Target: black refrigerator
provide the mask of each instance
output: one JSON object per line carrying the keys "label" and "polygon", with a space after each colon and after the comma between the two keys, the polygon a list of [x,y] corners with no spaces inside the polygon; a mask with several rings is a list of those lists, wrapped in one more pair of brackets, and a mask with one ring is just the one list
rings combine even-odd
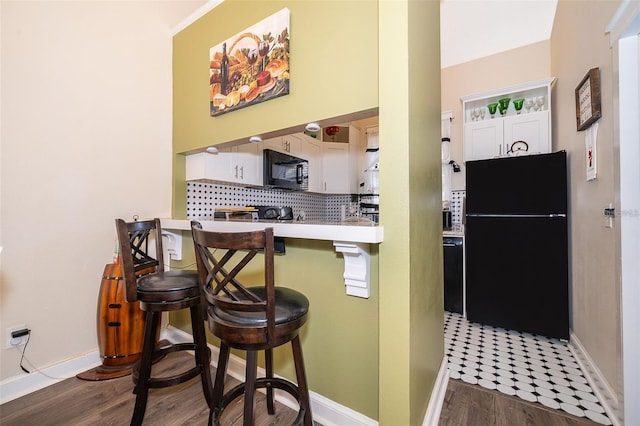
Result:
{"label": "black refrigerator", "polygon": [[466,261],[466,305],[467,319],[471,321],[561,339],[569,339],[567,175],[567,156],[564,150],[556,153],[472,161],[466,162],[466,225],[465,229]]}

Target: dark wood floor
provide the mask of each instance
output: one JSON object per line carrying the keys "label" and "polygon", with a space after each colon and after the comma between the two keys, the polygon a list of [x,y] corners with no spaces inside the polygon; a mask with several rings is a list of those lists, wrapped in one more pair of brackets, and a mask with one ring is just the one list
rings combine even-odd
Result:
{"label": "dark wood floor", "polygon": [[[50,425],[129,425],[135,401],[131,376],[121,378],[104,381],[84,381],[74,377],[12,401],[0,405],[0,422],[1,426]],[[144,425],[207,425],[209,412],[199,380],[195,379],[177,386],[161,389],[151,389],[144,420]],[[292,423],[298,413],[276,402],[276,414],[272,416],[268,415],[262,394],[258,392],[256,407],[256,425],[287,425]],[[162,372],[180,369],[180,364],[192,366],[193,357],[185,353],[174,353],[153,367],[153,375],[170,375]],[[224,412],[221,424],[233,426],[242,424],[242,397],[231,404]],[[238,383],[235,379],[227,377],[227,389]],[[212,367],[212,377],[215,377],[215,368]]]}
{"label": "dark wood floor", "polygon": [[599,425],[587,419],[576,417],[558,410],[552,410],[538,403],[530,403],[519,398],[503,394],[497,391],[488,390],[476,385],[471,385],[461,381],[451,379],[448,385],[438,426],[524,426],[529,425],[534,426],[588,426]]}
{"label": "dark wood floor", "polygon": [[[80,380],[74,377],[4,404],[0,406],[0,424],[4,426],[45,425],[122,425],[129,424],[135,400],[132,390],[131,376],[117,379],[93,382]],[[450,380],[442,409],[439,426],[523,426],[527,425],[556,426],[592,426],[597,424],[585,419],[575,417],[512,397],[454,380]],[[144,423],[148,425],[207,425],[209,412],[198,379],[175,387],[151,390]],[[276,413],[273,417],[267,414],[262,394],[258,394],[256,425],[290,425],[297,414],[287,407],[277,404]],[[174,353],[154,367],[154,374],[160,374],[186,362],[191,365],[192,357],[186,354]],[[239,399],[226,410],[221,423],[226,425],[241,425],[242,399]],[[228,378],[229,386],[237,383],[234,379]]]}

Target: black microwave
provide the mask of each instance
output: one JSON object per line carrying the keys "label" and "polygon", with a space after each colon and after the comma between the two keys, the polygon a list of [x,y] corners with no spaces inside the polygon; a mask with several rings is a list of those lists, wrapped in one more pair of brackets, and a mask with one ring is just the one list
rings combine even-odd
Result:
{"label": "black microwave", "polygon": [[291,155],[268,149],[263,150],[263,185],[268,188],[275,188],[304,191],[308,190],[308,161]]}

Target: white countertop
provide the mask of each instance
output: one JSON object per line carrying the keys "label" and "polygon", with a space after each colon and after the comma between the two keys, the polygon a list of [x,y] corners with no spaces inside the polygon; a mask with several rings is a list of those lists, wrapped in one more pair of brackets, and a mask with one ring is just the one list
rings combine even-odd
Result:
{"label": "white countertop", "polygon": [[446,237],[464,237],[464,231],[460,230],[449,230],[447,231],[443,231],[443,236]]}
{"label": "white countertop", "polygon": [[[273,227],[275,236],[280,237],[364,243],[379,243],[383,241],[384,233],[383,227],[367,222],[333,222],[311,221],[280,221],[260,220],[256,221],[212,220],[199,220],[205,230],[213,230],[227,232],[237,232],[259,230],[269,227]],[[168,230],[176,230],[191,231],[190,219],[179,219],[163,218],[161,222],[162,228]]]}

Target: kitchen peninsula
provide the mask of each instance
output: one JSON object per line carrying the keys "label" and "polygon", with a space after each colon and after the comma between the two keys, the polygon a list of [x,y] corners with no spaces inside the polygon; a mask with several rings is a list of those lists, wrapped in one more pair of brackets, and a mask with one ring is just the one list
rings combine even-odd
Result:
{"label": "kitchen peninsula", "polygon": [[[348,221],[342,222],[298,221],[288,222],[265,220],[250,221],[214,220],[201,220],[200,222],[205,230],[227,232],[236,232],[261,230],[271,226],[274,230],[274,235],[278,237],[333,241],[335,250],[343,254],[345,266],[344,277],[347,295],[368,298],[370,294],[370,244],[377,244],[383,241],[384,233],[383,227],[367,222]],[[172,219],[161,219],[164,234],[168,235],[174,247],[181,247],[182,231],[190,231],[190,220]]]}

